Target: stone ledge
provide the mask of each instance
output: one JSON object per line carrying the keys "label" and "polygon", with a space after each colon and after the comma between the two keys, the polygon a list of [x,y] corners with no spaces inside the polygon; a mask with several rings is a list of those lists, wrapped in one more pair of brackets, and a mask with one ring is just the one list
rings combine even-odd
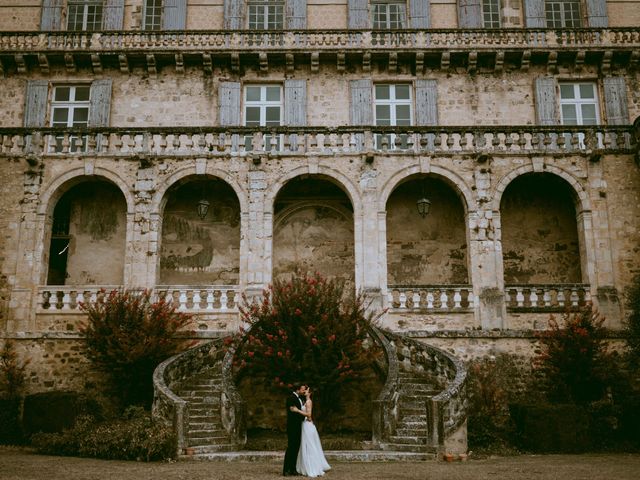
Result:
{"label": "stone ledge", "polygon": [[[420,461],[437,460],[436,454],[431,453],[418,453],[372,450],[352,451],[324,451],[327,461],[354,462]],[[243,462],[268,461],[282,461],[284,457],[284,452],[264,451],[238,451],[236,452],[224,452],[190,455],[180,455],[178,460],[196,461]]]}

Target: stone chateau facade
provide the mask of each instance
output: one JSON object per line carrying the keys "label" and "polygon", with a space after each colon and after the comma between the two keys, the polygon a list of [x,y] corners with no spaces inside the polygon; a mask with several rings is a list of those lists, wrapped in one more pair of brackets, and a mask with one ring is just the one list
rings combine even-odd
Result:
{"label": "stone chateau facade", "polygon": [[0,315],[0,337],[17,339],[20,351],[31,358],[28,391],[82,389],[89,377],[78,344],[79,302],[91,301],[103,287],[147,287],[193,314],[197,338],[211,338],[237,328],[240,293],[258,294],[268,283],[299,268],[345,278],[386,311],[381,321],[386,327],[447,350],[464,360],[503,351],[531,356],[535,330],[546,328],[550,313],[591,301],[606,315],[609,328],[619,329],[625,316],[623,290],[640,270],[640,167],[632,123],[640,114],[640,0],[198,0],[1,0],[0,5]]}

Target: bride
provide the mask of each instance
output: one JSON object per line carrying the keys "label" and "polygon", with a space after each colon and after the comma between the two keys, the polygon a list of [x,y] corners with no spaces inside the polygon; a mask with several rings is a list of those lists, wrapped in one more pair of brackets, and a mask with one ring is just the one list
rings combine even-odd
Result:
{"label": "bride", "polygon": [[311,389],[308,386],[306,394],[306,401],[302,408],[301,412],[306,417],[302,424],[302,430],[301,441],[297,459],[296,469],[298,473],[310,477],[314,477],[322,475],[331,468],[325,458],[317,430],[312,420],[312,410],[313,406]]}

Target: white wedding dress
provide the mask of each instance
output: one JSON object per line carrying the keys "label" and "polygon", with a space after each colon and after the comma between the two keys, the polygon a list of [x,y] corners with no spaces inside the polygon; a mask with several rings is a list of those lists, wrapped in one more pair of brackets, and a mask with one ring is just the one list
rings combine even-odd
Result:
{"label": "white wedding dress", "polygon": [[[297,472],[308,477],[314,477],[321,476],[331,468],[325,458],[317,430],[313,422],[305,419],[302,423],[302,430],[300,448],[298,454],[296,468]],[[305,407],[301,408],[304,412]]]}

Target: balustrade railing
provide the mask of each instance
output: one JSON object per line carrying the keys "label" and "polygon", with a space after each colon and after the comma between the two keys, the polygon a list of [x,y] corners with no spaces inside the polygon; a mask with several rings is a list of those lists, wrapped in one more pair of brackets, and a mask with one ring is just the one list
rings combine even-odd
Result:
{"label": "balustrade railing", "polygon": [[[266,155],[328,155],[379,152],[390,155],[483,153],[494,154],[564,154],[592,152],[633,152],[635,146],[630,126],[557,126],[553,127],[531,126],[503,126],[483,127],[459,126],[425,127],[275,127],[271,128],[237,127],[230,128],[212,127],[150,127],[142,129],[109,127],[85,129],[41,128],[37,130],[21,128],[0,128],[0,154],[7,156],[39,155],[112,156],[150,155],[175,157],[184,156]],[[391,146],[389,138],[395,139]]]}
{"label": "balustrade railing", "polygon": [[430,50],[456,49],[493,50],[497,49],[602,48],[631,47],[640,45],[640,28],[581,28],[576,29],[450,29],[408,30],[322,30],[244,31],[204,31],[198,30],[146,32],[132,31],[78,32],[0,32],[0,53],[6,52],[27,53],[82,51],[111,53],[129,50],[140,50],[152,52],[168,51],[199,52],[219,49],[227,51],[282,50],[348,50],[377,49],[381,50],[398,49],[411,49]]}
{"label": "balustrade railing", "polygon": [[[152,299],[156,300],[163,299],[169,303],[176,304],[177,310],[190,313],[227,312],[237,312],[240,299],[239,286],[209,286],[205,287],[189,286],[157,286],[153,291]],[[81,312],[80,303],[95,303],[99,297],[106,295],[111,291],[121,288],[120,286],[41,286],[38,292],[38,312],[65,313]]]}
{"label": "balustrade railing", "polygon": [[536,311],[573,309],[583,307],[591,301],[590,286],[587,284],[546,284],[532,285],[509,285],[505,286],[505,301],[508,310],[527,310]]}
{"label": "balustrade railing", "polygon": [[390,285],[388,288],[388,305],[391,310],[404,310],[413,311],[420,310],[449,312],[454,311],[462,311],[473,310],[475,303],[474,296],[471,285],[442,285],[420,286],[400,286]]}

